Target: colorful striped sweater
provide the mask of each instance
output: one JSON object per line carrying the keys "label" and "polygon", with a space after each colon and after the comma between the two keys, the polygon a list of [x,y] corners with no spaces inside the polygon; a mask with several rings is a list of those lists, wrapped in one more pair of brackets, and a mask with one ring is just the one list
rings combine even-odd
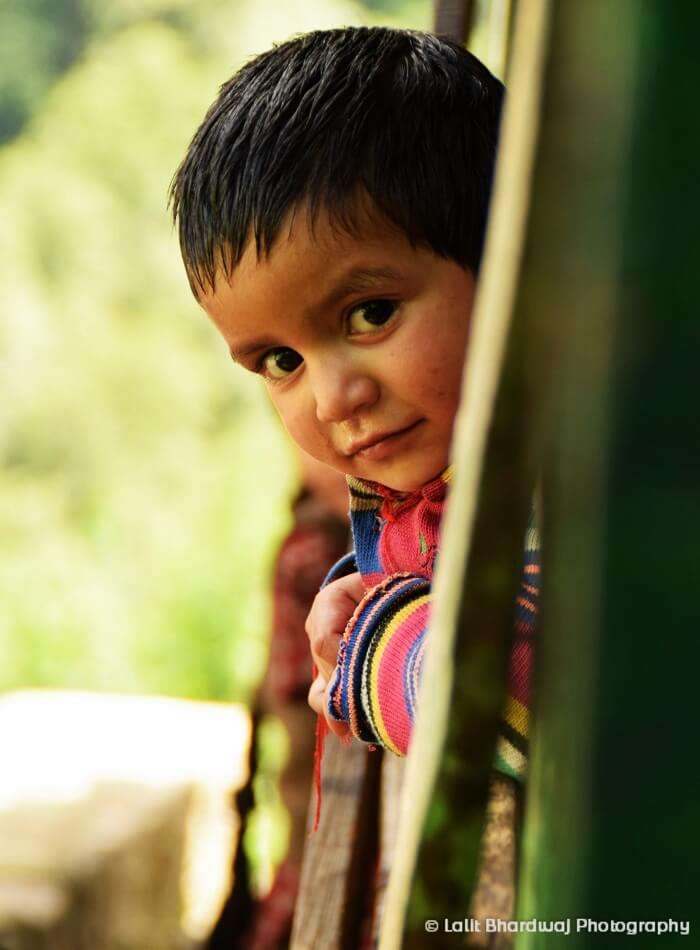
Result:
{"label": "colorful striped sweater", "polygon": [[[399,755],[405,755],[411,738],[431,603],[430,586],[439,539],[439,528],[452,470],[448,470],[416,492],[401,494],[378,484],[348,477],[350,512],[355,548],[332,568],[325,583],[358,569],[368,590],[347,624],[339,650],[337,670],[329,691],[328,710],[331,718],[348,723],[355,737],[386,748]],[[523,574],[516,604],[514,639],[510,660],[508,697],[497,745],[494,766],[506,774],[522,780],[526,771],[534,629],[539,597],[539,541],[532,523],[526,533]]]}

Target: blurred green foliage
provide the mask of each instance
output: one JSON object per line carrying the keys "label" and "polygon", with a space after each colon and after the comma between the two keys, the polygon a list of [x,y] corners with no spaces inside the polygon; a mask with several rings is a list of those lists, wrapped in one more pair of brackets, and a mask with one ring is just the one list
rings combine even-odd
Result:
{"label": "blurred green foliage", "polygon": [[249,814],[243,844],[252,871],[251,884],[253,892],[258,895],[266,894],[272,885],[274,870],[287,854],[290,828],[290,817],[281,797],[279,784],[281,773],[288,760],[291,751],[288,733],[281,721],[273,716],[263,717],[257,737],[257,768],[253,782],[255,806]]}
{"label": "blurred green foliage", "polygon": [[[265,655],[270,560],[288,521],[288,502],[295,478],[291,452],[256,382],[235,368],[189,294],[165,205],[167,185],[188,141],[221,82],[247,57],[298,31],[347,23],[388,21],[387,15],[341,0],[240,0],[226,5],[210,0],[120,0],[106,5],[95,0],[25,0],[0,7],[0,84],[9,104],[0,115],[0,133],[6,137],[23,128],[0,152],[0,284],[2,288],[0,440],[0,688],[52,686],[158,692],[201,698],[246,699],[260,674]],[[428,26],[429,3],[406,5],[404,24]],[[401,22],[398,2],[391,4],[394,22]]]}
{"label": "blurred green foliage", "polygon": [[18,132],[31,114],[37,102],[50,86],[53,80],[71,64],[82,49],[89,34],[88,10],[82,0],[5,0],[0,10],[0,142],[6,141]]}

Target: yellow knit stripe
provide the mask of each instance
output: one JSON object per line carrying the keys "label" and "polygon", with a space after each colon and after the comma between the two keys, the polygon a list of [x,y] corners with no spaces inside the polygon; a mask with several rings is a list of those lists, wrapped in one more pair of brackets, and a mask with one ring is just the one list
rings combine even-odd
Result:
{"label": "yellow knit stripe", "polygon": [[352,476],[346,476],[346,481],[350,490],[350,507],[352,511],[374,510],[381,507],[383,500],[381,496],[371,490],[363,481]]}
{"label": "yellow knit stripe", "polygon": [[350,501],[350,508],[352,512],[365,511],[371,511],[378,510],[381,506],[381,499],[373,497],[371,498],[359,498],[356,496],[351,496]]}
{"label": "yellow knit stripe", "polygon": [[379,643],[371,659],[374,670],[370,678],[370,719],[374,730],[382,744],[398,755],[403,755],[392,741],[387,731],[381,712],[379,701],[379,670],[383,654],[391,638],[406,618],[415,612],[421,606],[430,601],[430,594],[425,594],[408,603],[398,611],[384,629]]}
{"label": "yellow knit stripe", "polygon": [[505,713],[504,717],[507,724],[520,734],[526,738],[529,734],[529,730],[530,714],[528,708],[512,696],[508,696],[506,704]]}

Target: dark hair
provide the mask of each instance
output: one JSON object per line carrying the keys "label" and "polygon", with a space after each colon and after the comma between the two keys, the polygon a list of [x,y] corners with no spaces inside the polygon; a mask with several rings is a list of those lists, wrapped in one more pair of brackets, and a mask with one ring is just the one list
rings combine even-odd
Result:
{"label": "dark hair", "polygon": [[352,232],[358,228],[358,212],[364,197],[416,245],[422,245],[477,272],[481,256],[504,88],[477,58],[450,40],[426,33],[379,28],[350,28],[310,32],[277,46],[246,64],[224,85],[194,137],[170,187],[170,198],[185,265],[194,294],[213,287],[219,263],[229,277],[252,237],[258,254],[270,252],[287,213],[306,203],[313,223],[322,208],[339,227]]}

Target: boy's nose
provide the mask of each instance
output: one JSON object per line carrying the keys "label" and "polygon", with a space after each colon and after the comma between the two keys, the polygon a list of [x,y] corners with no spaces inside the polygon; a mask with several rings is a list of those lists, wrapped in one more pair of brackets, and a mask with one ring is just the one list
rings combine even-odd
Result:
{"label": "boy's nose", "polygon": [[329,361],[314,374],[313,385],[317,419],[322,423],[342,422],[351,418],[359,412],[372,406],[379,399],[379,387],[376,381],[370,376],[360,372],[350,372]]}

